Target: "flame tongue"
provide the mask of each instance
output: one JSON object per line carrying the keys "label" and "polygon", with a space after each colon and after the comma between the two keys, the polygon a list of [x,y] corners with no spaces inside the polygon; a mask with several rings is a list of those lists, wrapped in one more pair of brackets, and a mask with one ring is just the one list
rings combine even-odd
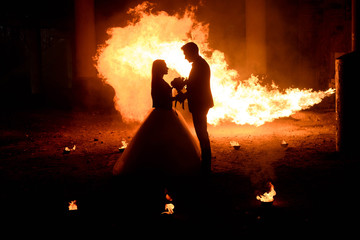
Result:
{"label": "flame tongue", "polygon": [[165,211],[161,213],[163,214],[167,214],[170,215],[174,213],[174,212],[173,208],[174,210],[174,205],[171,203],[169,203],[165,205]]}
{"label": "flame tongue", "polygon": [[72,200],[74,201],[69,202],[69,206],[68,207],[69,211],[71,211],[78,210],[77,203],[76,205],[76,200]]}
{"label": "flame tongue", "polygon": [[110,37],[103,46],[99,47],[96,59],[96,66],[100,76],[115,89],[116,94],[114,100],[116,109],[121,112],[124,121],[142,121],[151,107],[150,83],[152,62],[156,59],[164,59],[170,69],[166,80],[170,81],[175,77],[187,77],[192,66],[185,60],[181,49],[182,45],[189,41],[196,42],[202,53],[207,53],[207,55],[202,54],[209,64],[211,69],[211,87],[215,105],[208,113],[208,122],[215,125],[223,121],[231,121],[237,124],[248,124],[259,126],[266,122],[270,122],[277,118],[289,116],[295,112],[309,107],[322,101],[323,98],[334,93],[334,89],[316,92],[308,89],[289,88],[281,92],[275,84],[269,87],[262,86],[259,80],[255,75],[246,80],[240,81],[238,72],[228,68],[224,53],[208,48],[209,25],[200,23],[195,19],[193,11],[189,10],[183,15],[171,16],[165,12],[151,13],[151,3],[145,2],[127,12],[133,15],[134,20],[125,27],[112,28],[107,31]]}
{"label": "flame tongue", "polygon": [[258,195],[256,198],[256,199],[261,201],[262,202],[273,202],[274,200],[274,198],[272,198],[276,195],[276,191],[274,190],[274,186],[270,183],[269,182],[270,187],[270,191],[268,192],[266,192],[262,195]]}

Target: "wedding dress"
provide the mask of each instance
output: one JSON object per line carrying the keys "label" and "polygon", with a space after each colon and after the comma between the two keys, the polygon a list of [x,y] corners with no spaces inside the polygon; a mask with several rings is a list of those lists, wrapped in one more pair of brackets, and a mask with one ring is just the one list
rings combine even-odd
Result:
{"label": "wedding dress", "polygon": [[166,176],[180,176],[193,175],[197,174],[200,168],[200,149],[197,142],[189,130],[186,122],[180,113],[172,108],[171,87],[162,79],[152,82],[152,95],[154,107],[150,112],[125,150],[115,164],[113,170],[113,175],[134,176],[155,176],[159,177]]}

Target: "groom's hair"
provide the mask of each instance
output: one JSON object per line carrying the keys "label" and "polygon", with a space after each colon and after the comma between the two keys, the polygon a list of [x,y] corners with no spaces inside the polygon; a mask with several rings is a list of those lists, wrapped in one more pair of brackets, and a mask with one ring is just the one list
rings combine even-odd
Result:
{"label": "groom's hair", "polygon": [[187,43],[183,46],[182,47],[181,49],[185,52],[197,53],[197,54],[199,53],[199,49],[197,45],[193,42],[189,42]]}

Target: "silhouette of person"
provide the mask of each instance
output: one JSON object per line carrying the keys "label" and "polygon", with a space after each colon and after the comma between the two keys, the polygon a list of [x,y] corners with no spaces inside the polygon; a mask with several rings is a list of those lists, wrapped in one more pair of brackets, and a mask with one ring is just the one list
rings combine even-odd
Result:
{"label": "silhouette of person", "polygon": [[181,176],[196,175],[200,169],[200,150],[185,121],[181,114],[172,108],[172,101],[176,99],[172,95],[172,89],[168,83],[162,77],[169,72],[165,60],[154,60],[152,67],[151,94],[153,102],[153,108],[143,122],[133,138],[115,164],[113,170],[113,175],[134,176],[148,179],[159,179],[163,181],[174,176]]}
{"label": "silhouette of person", "polygon": [[211,74],[209,65],[199,54],[198,46],[194,42],[189,42],[180,49],[182,49],[186,59],[193,65],[187,81],[187,91],[186,96],[188,100],[189,111],[192,113],[194,127],[200,144],[201,152],[201,160],[202,158],[201,167],[203,172],[207,173],[211,172],[211,149],[207,127],[207,114],[210,108],[214,107],[214,104],[210,86],[210,78]]}
{"label": "silhouette of person", "polygon": [[151,92],[151,94],[153,102],[153,107],[156,108],[161,108],[171,110],[172,108],[172,101],[176,98],[172,97],[172,89],[169,85],[163,78],[164,75],[168,73],[168,68],[166,65],[165,61],[161,60],[156,60],[153,62],[152,71]]}

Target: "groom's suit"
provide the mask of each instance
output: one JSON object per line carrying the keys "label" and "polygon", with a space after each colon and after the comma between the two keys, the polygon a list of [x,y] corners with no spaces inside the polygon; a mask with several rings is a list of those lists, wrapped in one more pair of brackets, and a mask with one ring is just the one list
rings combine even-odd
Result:
{"label": "groom's suit", "polygon": [[189,110],[192,113],[195,130],[200,143],[202,159],[202,165],[205,170],[210,170],[211,164],[211,150],[209,138],[207,130],[207,116],[208,110],[214,106],[213,98],[210,87],[210,68],[207,62],[199,55],[193,62],[191,72],[190,72],[187,84],[187,94]]}

